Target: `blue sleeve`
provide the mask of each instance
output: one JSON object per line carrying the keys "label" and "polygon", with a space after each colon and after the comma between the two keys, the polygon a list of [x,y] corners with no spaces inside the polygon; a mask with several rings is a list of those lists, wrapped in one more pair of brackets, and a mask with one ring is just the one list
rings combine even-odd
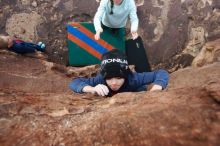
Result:
{"label": "blue sleeve", "polygon": [[72,81],[69,85],[70,89],[77,93],[83,93],[82,90],[85,86],[91,86],[93,87],[99,84],[104,84],[104,80],[102,76],[100,74],[95,77],[89,78],[77,78],[73,80]]}
{"label": "blue sleeve", "polygon": [[164,89],[167,87],[169,79],[169,75],[167,71],[160,69],[162,70],[152,71],[154,72],[149,72],[139,73],[135,74],[135,76],[137,83],[139,86],[143,85],[147,85],[152,83],[158,85],[162,86],[163,90]]}

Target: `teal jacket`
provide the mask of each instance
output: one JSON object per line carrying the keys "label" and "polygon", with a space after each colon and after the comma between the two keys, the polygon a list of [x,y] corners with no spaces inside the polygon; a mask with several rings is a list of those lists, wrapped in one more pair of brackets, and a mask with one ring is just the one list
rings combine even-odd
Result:
{"label": "teal jacket", "polygon": [[113,13],[114,14],[110,15],[111,8],[111,4],[110,0],[101,0],[100,5],[95,15],[94,19],[94,23],[95,29],[96,31],[100,29],[101,27],[101,23],[102,23],[106,26],[112,28],[122,28],[126,26],[126,24],[128,17],[130,17],[131,25],[131,32],[136,32],[138,28],[138,24],[139,22],[136,11],[136,6],[134,0],[123,0],[121,4],[119,5],[115,5],[115,3],[113,9]]}

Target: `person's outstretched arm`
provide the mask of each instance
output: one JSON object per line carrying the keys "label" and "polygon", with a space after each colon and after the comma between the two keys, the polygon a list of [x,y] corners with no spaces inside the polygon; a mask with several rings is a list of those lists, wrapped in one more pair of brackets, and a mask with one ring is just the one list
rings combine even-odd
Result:
{"label": "person's outstretched arm", "polygon": [[96,31],[95,38],[97,41],[100,37],[100,34],[103,30],[101,26],[102,16],[103,18],[104,13],[106,10],[106,8],[108,0],[101,0],[100,4],[96,13],[94,17],[94,22],[93,20],[94,24],[95,30]]}
{"label": "person's outstretched arm", "polygon": [[90,78],[77,78],[72,81],[69,86],[74,92],[79,93],[90,93],[94,94],[95,93],[101,96],[105,96],[108,95],[109,91],[108,87],[105,85],[104,84],[104,79],[100,76],[102,75],[98,75],[98,76]]}
{"label": "person's outstretched arm", "polygon": [[148,85],[152,83],[153,85],[150,91],[158,90],[162,90],[166,88],[168,84],[169,78],[169,73],[167,71],[160,69],[161,70],[152,71],[154,72],[149,72],[139,73],[135,74],[135,80],[137,81],[137,85],[141,86],[144,85]]}
{"label": "person's outstretched arm", "polygon": [[138,32],[137,34],[139,21],[137,14],[137,8],[135,4],[134,0],[131,0],[130,3],[131,10],[130,11],[129,15],[131,23],[131,30],[132,38],[135,39],[138,37]]}

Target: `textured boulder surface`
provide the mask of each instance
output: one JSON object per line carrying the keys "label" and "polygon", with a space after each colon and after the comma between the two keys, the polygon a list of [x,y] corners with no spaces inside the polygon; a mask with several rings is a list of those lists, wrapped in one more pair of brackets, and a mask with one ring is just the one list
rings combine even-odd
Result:
{"label": "textured boulder surface", "polygon": [[94,0],[48,0],[18,0],[14,1],[0,0],[0,33],[7,33],[13,36],[29,41],[45,41],[47,46],[45,54],[38,56],[34,54],[20,55],[0,50],[0,146],[28,146],[32,145],[41,146],[70,146],[74,145],[79,146],[85,145],[98,146],[181,146],[220,146],[220,130],[220,39],[220,0],[152,0],[148,1],[136,0],[138,7],[138,15],[140,19],[139,33],[143,39],[150,62],[153,68],[166,68],[171,73],[169,84],[166,90],[159,92],[119,93],[110,98],[105,98],[90,94],[75,94],[67,87],[72,79],[81,76],[91,77],[96,74],[99,66],[95,65],[83,67],[66,67],[67,60],[66,35],[65,25],[69,22],[91,21],[99,4]]}
{"label": "textured boulder surface", "polygon": [[193,61],[192,64],[193,66],[198,67],[204,66],[204,65],[212,63],[218,61],[220,61],[220,39],[215,39],[217,40],[206,43],[200,52]]}
{"label": "textured boulder surface", "polygon": [[166,90],[159,92],[120,93],[110,98],[104,98],[89,94],[78,94],[74,93],[68,89],[68,84],[71,79],[80,75],[87,76],[91,76],[97,68],[93,66],[78,69],[59,65],[39,59],[19,55],[4,53],[0,53],[0,75],[1,79],[0,86],[0,140],[1,146],[7,146],[14,145],[19,146],[42,145],[101,145],[115,145],[126,146],[130,145],[134,146],[139,145],[177,146],[181,145],[190,146],[216,146],[220,145],[220,89],[220,62],[216,62],[207,66],[196,68],[191,67],[179,70],[171,74],[170,84]]}
{"label": "textured boulder surface", "polygon": [[[138,16],[140,20],[139,28],[138,32],[143,38],[149,60],[153,68],[162,68],[176,70],[190,65],[194,57],[196,57],[207,40],[214,40],[220,37],[220,0],[214,0],[152,0],[146,1],[140,0],[136,0],[138,7]],[[99,4],[96,0],[69,0],[56,0],[52,1],[32,0],[19,0],[15,1],[1,0],[0,17],[0,33],[7,33],[26,40],[35,41],[33,42],[42,41],[46,42],[49,60],[58,63],[67,64],[68,60],[68,50],[66,46],[66,31],[65,27],[68,22],[91,22]]]}

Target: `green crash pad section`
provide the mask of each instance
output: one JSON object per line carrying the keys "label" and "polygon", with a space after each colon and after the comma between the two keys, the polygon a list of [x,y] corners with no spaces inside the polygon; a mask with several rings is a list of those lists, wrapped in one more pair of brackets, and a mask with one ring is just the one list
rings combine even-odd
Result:
{"label": "green crash pad section", "polygon": [[120,50],[125,53],[125,28],[119,29],[115,32],[114,32],[110,29],[104,29],[103,33],[101,35],[101,39],[97,41],[94,39],[95,31],[93,23],[85,23],[87,22],[75,23],[75,22],[67,25],[67,27],[68,37],[67,35],[68,41],[67,40],[68,47],[69,65],[74,66],[82,66],[96,64],[100,64],[100,60],[103,53],[107,52],[115,48]]}

